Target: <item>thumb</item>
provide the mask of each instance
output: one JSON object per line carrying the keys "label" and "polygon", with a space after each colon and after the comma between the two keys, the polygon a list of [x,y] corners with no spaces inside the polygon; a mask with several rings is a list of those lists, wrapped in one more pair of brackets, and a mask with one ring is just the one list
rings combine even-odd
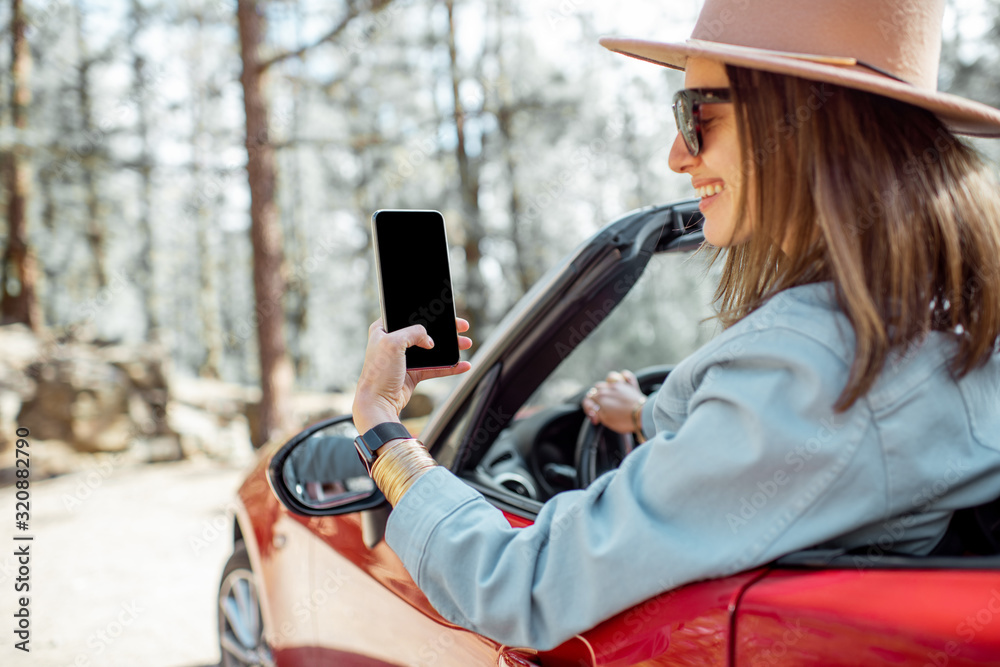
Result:
{"label": "thumb", "polygon": [[639,383],[634,373],[630,370],[623,370],[622,374],[625,378],[627,382],[636,388],[639,388]]}
{"label": "thumb", "polygon": [[393,332],[390,336],[395,337],[407,347],[415,346],[430,349],[434,346],[433,340],[427,332],[425,327],[419,323]]}

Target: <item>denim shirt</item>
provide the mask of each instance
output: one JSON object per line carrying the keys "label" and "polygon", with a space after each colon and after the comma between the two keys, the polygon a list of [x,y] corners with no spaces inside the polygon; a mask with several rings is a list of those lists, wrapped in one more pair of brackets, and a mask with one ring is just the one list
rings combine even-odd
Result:
{"label": "denim shirt", "polygon": [[828,282],[787,289],[683,361],[668,377],[651,410],[656,435],[628,455],[618,469],[602,475],[587,489],[560,493],[545,503],[532,526],[514,529],[499,510],[445,468],[435,468],[415,483],[390,514],[385,538],[435,608],[448,620],[508,645],[547,649],[656,594],[693,581],[727,576],[811,546],[861,547],[866,559],[890,552],[926,554],[941,539],[954,509],[984,503],[1000,494],[1000,353],[956,382],[946,367],[955,349],[953,334],[933,333],[922,344],[889,360],[873,388],[842,414],[832,409],[845,385],[854,352],[853,329],[836,304]]}

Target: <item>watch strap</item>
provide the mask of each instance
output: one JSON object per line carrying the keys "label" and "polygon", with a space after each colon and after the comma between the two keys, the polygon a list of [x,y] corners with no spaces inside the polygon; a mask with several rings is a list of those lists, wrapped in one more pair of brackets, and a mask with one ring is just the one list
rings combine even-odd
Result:
{"label": "watch strap", "polygon": [[368,448],[373,452],[387,442],[394,439],[401,438],[410,438],[412,437],[408,430],[401,423],[395,422],[383,422],[375,426],[361,436]]}
{"label": "watch strap", "polygon": [[401,424],[397,422],[383,422],[370,429],[363,434],[356,437],[354,442],[359,456],[370,476],[376,457],[376,450],[390,440],[401,438],[411,438],[409,431]]}

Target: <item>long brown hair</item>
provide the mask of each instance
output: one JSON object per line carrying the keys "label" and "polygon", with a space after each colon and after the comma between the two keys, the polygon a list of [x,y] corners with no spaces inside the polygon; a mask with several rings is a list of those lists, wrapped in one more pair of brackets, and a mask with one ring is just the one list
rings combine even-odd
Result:
{"label": "long brown hair", "polygon": [[958,345],[950,369],[957,378],[988,360],[1000,337],[1000,197],[996,181],[978,152],[952,135],[935,115],[917,107],[858,90],[727,65],[743,162],[744,184],[738,204],[740,225],[754,225],[749,242],[728,249],[717,295],[722,323],[727,327],[757,309],[774,294],[789,287],[828,280],[834,284],[837,302],[852,324],[856,335],[856,352],[847,383],[834,408],[844,411],[869,390],[892,352],[907,350],[934,330],[952,332]]}

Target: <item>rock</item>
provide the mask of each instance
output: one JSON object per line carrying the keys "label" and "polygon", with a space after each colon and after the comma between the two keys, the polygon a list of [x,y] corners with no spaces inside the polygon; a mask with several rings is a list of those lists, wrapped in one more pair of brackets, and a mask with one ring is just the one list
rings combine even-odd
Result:
{"label": "rock", "polygon": [[22,372],[31,364],[42,357],[42,344],[26,325],[20,324],[0,325],[0,350],[3,350],[3,362]]}
{"label": "rock", "polygon": [[171,429],[179,435],[181,448],[186,459],[202,454],[211,458],[240,463],[248,462],[252,449],[250,445],[250,434],[244,415],[221,416],[210,413],[179,402],[171,402],[168,411],[168,419]]}
{"label": "rock", "polygon": [[[327,418],[351,414],[353,397],[346,394],[318,392],[294,392],[290,398],[290,421],[285,430],[277,434],[273,434],[273,438],[280,438],[289,437],[308,425]],[[247,404],[245,413],[249,427],[252,442],[263,446],[258,428],[260,403],[257,401]]]}
{"label": "rock", "polygon": [[71,358],[57,359],[44,363],[38,375],[35,397],[23,404],[18,420],[21,425],[29,428],[36,438],[64,440],[81,451],[120,451],[128,447],[132,426],[128,416],[129,381],[124,372],[90,355],[79,354]]}
{"label": "rock", "polygon": [[136,346],[114,345],[101,348],[98,351],[100,358],[123,371],[137,390],[169,390],[168,382],[170,362],[166,351],[156,344],[148,343],[143,345]]}
{"label": "rock", "polygon": [[53,439],[67,441],[73,438],[72,425],[73,413],[72,406],[75,399],[76,390],[67,382],[55,380],[54,373],[50,373],[51,379],[38,382],[34,398],[22,404],[18,418],[20,424],[30,429],[34,437],[45,440]]}
{"label": "rock", "polygon": [[35,379],[33,395],[22,404],[16,423],[30,429],[34,437],[47,440],[53,439],[67,442],[80,452],[119,452],[128,448],[136,437],[173,437],[165,418],[168,389],[162,361],[147,347],[138,347],[134,358],[128,357],[128,349],[122,346],[101,348],[74,342],[53,346],[47,350],[50,354],[32,363],[29,368]]}
{"label": "rock", "polygon": [[148,438],[142,437],[134,439],[129,453],[135,461],[146,463],[156,463],[176,461],[181,461],[186,457],[178,436],[174,435],[158,436]]}
{"label": "rock", "polygon": [[171,396],[176,401],[223,416],[244,414],[248,404],[259,402],[261,393],[259,388],[244,386],[212,379],[179,376],[172,379],[171,386]]}
{"label": "rock", "polygon": [[[32,433],[28,439],[30,443],[30,480],[35,482],[52,477],[78,471],[84,468],[89,457],[79,454],[68,443],[58,440],[43,440],[35,439]],[[0,487],[7,486],[16,482],[16,459],[15,448],[11,447],[0,456]]]}

